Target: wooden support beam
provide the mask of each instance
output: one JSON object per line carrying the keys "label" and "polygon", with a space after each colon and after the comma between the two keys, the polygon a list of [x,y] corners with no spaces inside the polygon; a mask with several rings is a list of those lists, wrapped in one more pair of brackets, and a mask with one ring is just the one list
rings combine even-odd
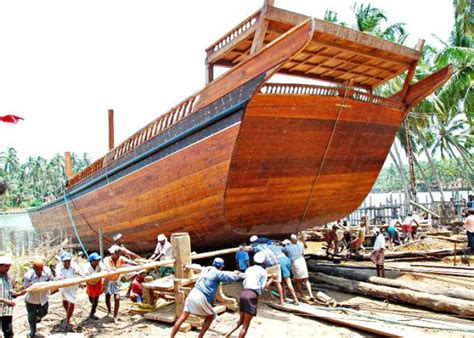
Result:
{"label": "wooden support beam", "polygon": [[211,62],[210,64],[208,60],[206,57],[205,64],[205,83],[206,85],[213,81],[214,79],[214,66]]}
{"label": "wooden support beam", "polygon": [[109,150],[112,150],[114,147],[114,113],[113,109],[109,109],[108,112],[108,125],[109,135],[108,133],[109,139]]}
{"label": "wooden support beam", "polygon": [[182,279],[188,279],[192,276],[192,272],[190,269],[186,269],[185,266],[191,264],[191,246],[190,237],[188,233],[174,233],[171,237],[171,242],[174,258],[175,260],[174,265],[175,275],[174,286],[175,302],[176,306],[175,310],[176,319],[180,316],[183,311],[186,297],[185,292],[180,288],[183,286]]}
{"label": "wooden support beam", "polygon": [[65,172],[67,177],[70,178],[74,175],[72,167],[71,157],[71,153],[69,152],[65,152],[64,157],[65,155]]}
{"label": "wooden support beam", "polygon": [[[401,97],[403,102],[405,102],[405,100],[408,89],[415,74],[417,65],[418,65],[419,59],[412,61],[409,68],[406,76],[405,81],[400,94]],[[426,40],[420,39],[417,44],[416,49],[420,52],[420,56],[421,58],[421,54],[425,41]]]}

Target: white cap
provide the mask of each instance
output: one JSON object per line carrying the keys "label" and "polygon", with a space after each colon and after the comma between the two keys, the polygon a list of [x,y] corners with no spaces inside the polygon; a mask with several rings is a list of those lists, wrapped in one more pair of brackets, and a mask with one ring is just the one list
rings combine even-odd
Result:
{"label": "white cap", "polygon": [[289,241],[291,240],[286,239],[282,241],[282,244],[285,245],[292,243]]}
{"label": "white cap", "polygon": [[11,257],[7,256],[3,255],[5,256],[0,256],[0,265],[11,265],[12,261]]}
{"label": "white cap", "polygon": [[115,254],[121,251],[121,247],[117,245],[112,245],[108,250],[111,254]]}
{"label": "white cap", "polygon": [[257,241],[258,237],[259,236],[253,235],[250,237],[250,242],[252,243],[256,241]]}
{"label": "white cap", "polygon": [[166,241],[167,239],[167,238],[164,234],[160,234],[157,236],[157,240],[160,241]]}
{"label": "white cap", "polygon": [[253,258],[254,262],[258,264],[262,264],[264,262],[265,258],[265,254],[262,252],[257,252],[254,256]]}
{"label": "white cap", "polygon": [[380,232],[380,229],[377,227],[375,227],[371,230],[376,234]]}
{"label": "white cap", "polygon": [[124,236],[120,233],[117,234],[116,233],[113,237],[113,240],[116,241],[122,238]]}
{"label": "white cap", "polygon": [[297,239],[297,235],[293,234],[291,234],[290,239],[298,240]]}

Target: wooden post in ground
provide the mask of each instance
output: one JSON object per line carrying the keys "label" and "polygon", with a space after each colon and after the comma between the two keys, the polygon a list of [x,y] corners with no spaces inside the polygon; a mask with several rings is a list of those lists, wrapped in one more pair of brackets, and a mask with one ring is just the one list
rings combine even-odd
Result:
{"label": "wooden post in ground", "polygon": [[[175,309],[176,319],[180,316],[183,311],[186,295],[184,290],[182,289],[183,279],[187,279],[192,276],[192,272],[190,269],[186,269],[185,266],[191,264],[191,248],[190,237],[188,233],[174,233],[171,237],[171,241],[172,249],[175,261],[174,263],[175,277],[174,283],[175,303]],[[190,326],[189,324],[185,326],[183,322],[182,330],[189,330]]]}

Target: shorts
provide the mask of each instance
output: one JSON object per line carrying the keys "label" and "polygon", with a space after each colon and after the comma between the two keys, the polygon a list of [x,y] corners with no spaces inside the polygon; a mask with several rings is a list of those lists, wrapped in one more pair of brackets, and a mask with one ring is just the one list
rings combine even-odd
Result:
{"label": "shorts", "polygon": [[279,263],[281,272],[281,279],[290,278],[291,274],[291,261],[287,256],[283,256],[278,258]]}

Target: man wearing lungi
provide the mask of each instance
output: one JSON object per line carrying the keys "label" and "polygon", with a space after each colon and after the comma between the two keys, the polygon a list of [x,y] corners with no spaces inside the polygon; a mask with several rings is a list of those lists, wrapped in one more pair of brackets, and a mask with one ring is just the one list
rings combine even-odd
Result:
{"label": "man wearing lungi", "polygon": [[373,231],[376,237],[373,250],[371,257],[371,261],[376,265],[377,275],[379,277],[385,278],[384,271],[384,258],[385,240],[384,236],[381,232],[379,228],[375,227],[374,227],[372,231]]}
{"label": "man wearing lungi", "polygon": [[[110,316],[111,312],[111,297],[114,296],[114,307],[113,322],[117,324],[118,312],[120,305],[120,288],[121,284],[120,279],[120,274],[116,274],[108,277],[106,277],[106,304],[108,312],[107,316]],[[104,264],[108,270],[114,270],[119,269],[127,264],[132,265],[138,265],[136,263],[123,256],[121,247],[114,245],[108,249],[111,255],[104,259]]]}
{"label": "man wearing lungi", "polygon": [[247,269],[245,272],[245,277],[240,295],[239,308],[240,306],[240,317],[237,323],[236,322],[225,336],[228,337],[241,326],[242,326],[241,332],[239,333],[239,337],[245,337],[252,319],[257,313],[257,309],[258,299],[265,288],[268,288],[276,277],[276,275],[268,275],[267,271],[262,266],[265,259],[265,256],[263,252],[259,252],[255,254],[253,259],[255,264]]}
{"label": "man wearing lungi", "polygon": [[[98,279],[86,282],[86,292],[92,305],[91,310],[89,317],[90,319],[95,320],[99,319],[95,314],[97,308],[100,295],[103,293],[103,287],[104,285],[102,277]],[[89,263],[86,268],[85,275],[87,276],[107,270],[105,266],[101,261],[101,257],[98,253],[94,252],[89,256]]]}
{"label": "man wearing lungi", "polygon": [[209,328],[212,322],[217,315],[214,310],[212,305],[221,282],[228,283],[240,281],[244,279],[244,275],[239,272],[222,271],[224,264],[224,260],[218,257],[214,259],[212,266],[203,269],[194,287],[191,291],[186,299],[183,312],[175,323],[170,336],[174,337],[182,324],[188,318],[190,314],[205,317],[199,336],[202,337]]}
{"label": "man wearing lungi", "polygon": [[[79,276],[84,276],[79,266],[76,262],[72,262],[72,256],[68,253],[63,253],[61,256],[61,262],[56,265],[56,278],[59,280],[70,279]],[[66,317],[64,326],[66,330],[72,330],[74,329],[70,322],[74,311],[78,287],[78,285],[68,287],[60,288],[60,293],[62,297],[63,302],[63,306],[66,311]]]}
{"label": "man wearing lungi", "polygon": [[296,286],[299,294],[303,297],[302,283],[305,283],[308,292],[311,300],[315,300],[312,292],[311,285],[308,279],[309,276],[307,267],[306,262],[304,258],[304,248],[302,243],[298,242],[296,234],[292,234],[290,238],[290,242],[285,245],[282,250],[290,259],[292,263],[292,271]]}

